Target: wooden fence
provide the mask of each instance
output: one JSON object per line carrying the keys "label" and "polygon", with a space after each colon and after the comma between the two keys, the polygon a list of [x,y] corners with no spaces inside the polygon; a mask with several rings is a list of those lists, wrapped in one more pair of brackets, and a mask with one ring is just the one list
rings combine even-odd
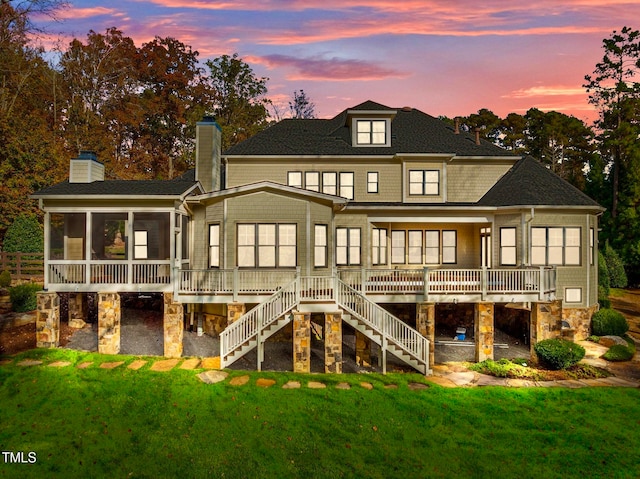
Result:
{"label": "wooden fence", "polygon": [[11,273],[12,280],[22,280],[43,281],[44,277],[44,253],[16,253],[0,252],[0,272],[7,270]]}

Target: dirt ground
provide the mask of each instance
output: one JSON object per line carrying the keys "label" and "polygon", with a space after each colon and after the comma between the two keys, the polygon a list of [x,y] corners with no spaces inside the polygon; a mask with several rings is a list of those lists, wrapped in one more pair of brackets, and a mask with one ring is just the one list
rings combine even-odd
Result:
{"label": "dirt ground", "polygon": [[629,289],[627,290],[619,290],[620,295],[610,296],[611,303],[612,307],[623,314],[627,320],[630,327],[629,334],[637,340],[640,340],[640,289]]}

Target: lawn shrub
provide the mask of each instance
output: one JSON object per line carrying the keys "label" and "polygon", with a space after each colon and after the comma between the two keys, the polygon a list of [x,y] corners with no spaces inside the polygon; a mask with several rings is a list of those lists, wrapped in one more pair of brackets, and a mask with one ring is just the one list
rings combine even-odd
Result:
{"label": "lawn shrub", "polygon": [[20,214],[14,221],[6,231],[3,243],[3,251],[8,252],[37,253],[44,251],[44,239],[43,230],[37,219],[34,215],[26,214]]}
{"label": "lawn shrub", "polygon": [[541,363],[545,366],[553,370],[566,369],[578,363],[585,356],[585,349],[581,346],[568,340],[560,339],[547,339],[537,343],[534,348],[537,355]]}
{"label": "lawn shrub", "polygon": [[3,270],[0,274],[0,288],[6,288],[10,286],[11,284],[11,276],[9,271],[7,270]]}
{"label": "lawn shrub", "polygon": [[14,312],[26,312],[35,310],[37,306],[36,292],[41,291],[42,287],[38,284],[32,283],[26,283],[14,287],[10,289],[10,296]]}
{"label": "lawn shrub", "polygon": [[601,336],[611,335],[622,336],[628,331],[629,327],[628,323],[624,316],[619,312],[609,308],[598,310],[592,317],[592,332],[594,335]]}
{"label": "lawn shrub", "polygon": [[609,349],[602,357],[608,361],[628,361],[632,359],[635,353],[633,349],[627,346],[617,344],[610,347]]}
{"label": "lawn shrub", "polygon": [[610,287],[615,288],[624,288],[628,285],[628,281],[623,262],[617,252],[606,241],[604,251],[604,255],[609,275],[610,283]]}

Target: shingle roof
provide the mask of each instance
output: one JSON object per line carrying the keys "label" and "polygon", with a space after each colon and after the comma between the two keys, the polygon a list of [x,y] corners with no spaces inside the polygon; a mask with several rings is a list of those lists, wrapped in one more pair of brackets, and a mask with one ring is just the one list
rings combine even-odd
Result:
{"label": "shingle roof", "polygon": [[115,180],[97,181],[90,183],[71,183],[67,181],[45,188],[34,193],[32,197],[57,196],[89,196],[93,195],[112,196],[179,196],[183,194],[196,184],[193,180],[188,180],[189,172],[184,175],[172,180]]}
{"label": "shingle roof", "polygon": [[[345,156],[352,155],[378,155],[387,156],[405,153],[433,153],[454,154],[460,156],[515,156],[512,152],[498,147],[489,142],[482,140],[478,146],[473,135],[466,133],[456,134],[452,126],[443,121],[415,109],[400,108],[396,109],[368,101],[342,112],[332,119],[287,119],[277,123],[245,141],[225,151],[224,155],[274,155],[278,156],[319,155]],[[352,137],[347,123],[348,111],[370,111],[393,110],[396,114],[391,124],[391,147],[372,147],[352,146]]]}
{"label": "shingle roof", "polygon": [[599,204],[582,192],[552,172],[532,157],[525,157],[520,160],[482,197],[476,205],[481,206],[583,206],[601,208]]}

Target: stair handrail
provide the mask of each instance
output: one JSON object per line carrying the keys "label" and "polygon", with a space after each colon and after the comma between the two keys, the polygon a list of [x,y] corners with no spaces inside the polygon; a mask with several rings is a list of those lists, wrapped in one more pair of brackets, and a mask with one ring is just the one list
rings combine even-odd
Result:
{"label": "stair handrail", "polygon": [[383,337],[387,341],[389,341],[401,349],[410,356],[424,364],[428,367],[429,351],[429,340],[417,331],[353,288],[336,277],[336,301],[340,307],[352,314]]}
{"label": "stair handrail", "polygon": [[222,369],[226,366],[226,357],[254,337],[260,332],[267,328],[278,319],[293,309],[299,302],[299,294],[298,277],[283,287],[264,301],[247,312],[226,328],[220,334],[220,356]]}

